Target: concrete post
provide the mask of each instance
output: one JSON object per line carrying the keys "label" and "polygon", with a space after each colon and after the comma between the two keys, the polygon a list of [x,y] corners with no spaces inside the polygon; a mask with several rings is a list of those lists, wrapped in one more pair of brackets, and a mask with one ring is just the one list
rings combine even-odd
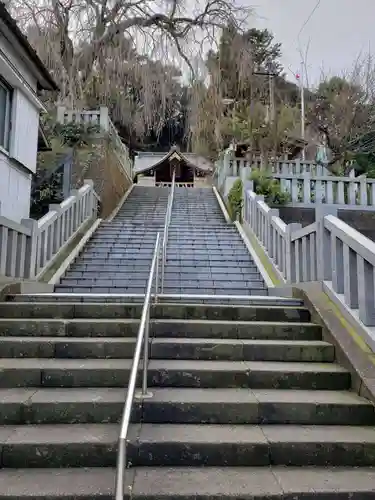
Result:
{"label": "concrete post", "polygon": [[343,253],[344,281],[344,292],[345,302],[349,308],[354,309],[358,309],[358,285],[357,262],[357,254],[349,246],[344,244]]}
{"label": "concrete post", "polygon": [[56,118],[58,123],[60,124],[64,124],[65,120],[65,106],[58,106],[57,109],[57,113]]}
{"label": "concrete post", "polygon": [[317,225],[317,235],[316,239],[317,249],[317,277],[319,281],[331,281],[332,277],[332,259],[331,236],[324,226],[324,217],[328,215],[333,215],[337,217],[337,208],[328,205],[320,204],[315,207],[315,218]]}
{"label": "concrete post", "polygon": [[[49,259],[58,251],[61,245],[61,217],[58,215],[54,222],[51,226],[51,228],[47,245],[48,251],[47,249]],[[49,211],[54,211],[59,215],[61,208],[60,204],[49,204]]]}
{"label": "concrete post", "polygon": [[38,224],[36,220],[32,219],[22,219],[21,224],[30,229],[31,233],[30,237],[27,239],[25,247],[25,257],[24,255],[25,265],[24,270],[25,274],[25,278],[33,279],[36,274],[38,254]]}
{"label": "concrete post", "polygon": [[359,285],[358,290],[359,298],[359,318],[366,326],[371,327],[375,326],[375,278],[374,268],[372,264],[358,254],[357,255],[357,278]]}
{"label": "concrete post", "polygon": [[[86,211],[85,216],[87,215],[92,218],[93,214],[95,205],[94,192],[94,184],[93,180],[89,179],[84,179],[84,184],[89,185],[91,186],[90,195],[88,199],[89,199],[89,203],[87,207],[86,206]],[[83,217],[84,221],[85,217]]]}
{"label": "concrete post", "polygon": [[292,233],[300,229],[301,229],[302,225],[298,223],[292,223],[288,225],[287,224],[286,233],[285,257],[286,267],[285,277],[288,284],[295,283],[296,281],[297,271],[296,273],[297,268],[300,264],[296,260],[295,244],[291,241]]}
{"label": "concrete post", "polygon": [[274,235],[273,233],[272,222],[271,224],[272,217],[279,217],[279,210],[277,209],[271,209],[268,213],[268,219],[267,232],[268,230],[267,239],[267,246],[266,251],[267,249],[268,255],[272,258],[274,258],[274,243],[273,239]]}
{"label": "concrete post", "polygon": [[242,220],[244,220],[249,223],[249,205],[248,207],[249,202],[247,196],[247,191],[253,191],[253,181],[248,180],[244,180],[246,181],[243,181],[243,191],[242,196],[243,200],[242,209]]}
{"label": "concrete post", "polygon": [[108,131],[109,129],[109,117],[108,108],[105,106],[101,106],[100,109],[100,126],[103,130]]}

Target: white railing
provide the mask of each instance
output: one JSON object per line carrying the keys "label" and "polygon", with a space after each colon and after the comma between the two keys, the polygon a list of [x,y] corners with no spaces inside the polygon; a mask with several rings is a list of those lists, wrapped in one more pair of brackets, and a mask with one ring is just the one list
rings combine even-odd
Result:
{"label": "white railing", "polygon": [[322,281],[338,296],[351,312],[356,317],[367,327],[375,327],[375,243],[354,229],[334,215],[337,211],[322,207],[316,211],[316,221],[303,229],[300,224],[286,224],[280,219],[278,210],[272,209],[264,202],[263,198],[248,189],[245,193],[244,214],[244,223],[252,232],[284,282],[292,284],[313,281]]}
{"label": "white railing", "polygon": [[[245,191],[244,210],[244,221],[255,235],[266,253],[285,282],[294,283],[302,281],[303,277],[307,275],[306,265],[301,266],[299,257],[303,249],[306,253],[314,238],[316,227],[315,223],[307,227],[302,229],[300,224],[285,224],[279,216],[279,211],[276,209],[271,209],[264,201],[263,197],[257,195],[251,190]],[[317,277],[310,272],[311,279],[313,280]]]}
{"label": "white railing", "polygon": [[176,187],[194,187],[194,183],[184,182],[177,182],[173,183],[173,181],[171,182],[166,182],[162,181],[155,183],[156,187],[170,187],[173,185]]}
{"label": "white railing", "polygon": [[97,207],[98,199],[91,180],[85,180],[84,185],[60,204],[56,205],[51,205],[48,213],[37,221],[32,219],[23,219],[19,225],[4,217],[0,217],[0,275],[13,278],[30,279],[40,276],[43,272],[53,261],[58,252],[64,247],[75,234],[88,220],[97,215]]}
{"label": "white railing", "polygon": [[68,109],[63,106],[58,106],[57,111],[57,122],[61,124],[73,123],[80,124],[84,124],[88,125],[97,126],[105,130],[109,129],[108,128],[108,108],[102,107],[98,110],[74,110]]}
{"label": "white railing", "polygon": [[[266,170],[273,174],[294,175],[301,175],[308,174],[312,176],[327,176],[331,175],[330,171],[325,167],[310,161],[294,160],[289,160],[285,161],[278,161],[270,162]],[[260,159],[256,159],[251,161],[244,158],[234,157],[230,159],[229,170],[230,171],[229,175],[233,175],[240,176],[241,170],[246,169],[252,170],[264,167]]]}
{"label": "white railing", "polygon": [[63,106],[59,106],[57,109],[57,122],[63,124],[72,123],[96,126],[107,133],[112,144],[116,155],[121,165],[129,179],[132,180],[133,163],[130,158],[129,151],[125,144],[122,141],[115,127],[109,116],[108,108],[104,106],[100,107],[99,110],[69,110]]}
{"label": "white railing", "polygon": [[336,217],[329,215],[324,218],[320,243],[321,247],[321,254],[326,256],[324,261],[320,264],[323,268],[323,279],[335,294],[341,296],[343,301],[348,308],[353,310],[363,324],[369,327],[375,327],[375,292],[374,288],[375,278],[375,243]]}
{"label": "white railing", "polygon": [[279,179],[282,190],[290,193],[292,204],[315,204],[319,203],[348,205],[357,206],[375,206],[375,179],[368,179],[364,176],[354,178],[350,177],[318,176],[313,177],[306,175],[272,174],[272,178]]}

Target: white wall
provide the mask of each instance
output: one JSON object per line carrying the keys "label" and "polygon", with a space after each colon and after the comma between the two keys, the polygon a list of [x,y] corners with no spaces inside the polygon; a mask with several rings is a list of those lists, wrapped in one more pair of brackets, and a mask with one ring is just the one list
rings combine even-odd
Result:
{"label": "white wall", "polygon": [[10,158],[0,151],[0,215],[8,218],[16,222],[20,222],[22,218],[28,218],[30,209],[31,175],[24,172],[15,165]]}
{"label": "white wall", "polygon": [[11,125],[9,151],[7,153],[0,151],[0,214],[19,223],[22,218],[29,218],[31,182],[32,176],[36,171],[38,131],[40,107],[35,93],[37,86],[37,80],[26,66],[25,62],[10,44],[0,32],[0,74],[13,90],[11,114]]}
{"label": "white wall", "polygon": [[20,89],[16,89],[13,96],[12,111],[12,127],[10,141],[10,156],[15,159],[35,175],[36,168],[38,136],[39,116],[39,111],[27,98]]}

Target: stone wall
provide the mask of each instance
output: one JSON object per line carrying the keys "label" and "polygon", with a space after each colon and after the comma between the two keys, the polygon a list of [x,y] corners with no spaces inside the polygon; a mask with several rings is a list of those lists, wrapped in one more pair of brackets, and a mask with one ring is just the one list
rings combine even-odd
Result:
{"label": "stone wall", "polygon": [[95,190],[100,197],[101,201],[101,209],[100,216],[104,218],[108,217],[118,204],[123,196],[130,186],[132,182],[124,171],[112,145],[108,139],[102,138],[98,138],[95,142],[94,152],[88,160],[83,153],[75,157],[73,172],[73,182],[77,185],[81,185],[84,178],[88,178],[93,180]]}

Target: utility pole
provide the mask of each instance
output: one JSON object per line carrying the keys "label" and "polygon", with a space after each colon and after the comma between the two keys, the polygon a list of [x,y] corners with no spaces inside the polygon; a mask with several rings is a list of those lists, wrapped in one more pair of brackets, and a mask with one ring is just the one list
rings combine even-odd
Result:
{"label": "utility pole", "polygon": [[[304,86],[304,82],[303,78],[304,72],[304,64],[302,60],[301,65],[301,74],[297,74],[296,77],[299,81],[300,85],[301,105],[301,137],[304,142],[305,140],[305,105]],[[303,143],[302,156],[302,160],[305,161],[305,146]]]}

